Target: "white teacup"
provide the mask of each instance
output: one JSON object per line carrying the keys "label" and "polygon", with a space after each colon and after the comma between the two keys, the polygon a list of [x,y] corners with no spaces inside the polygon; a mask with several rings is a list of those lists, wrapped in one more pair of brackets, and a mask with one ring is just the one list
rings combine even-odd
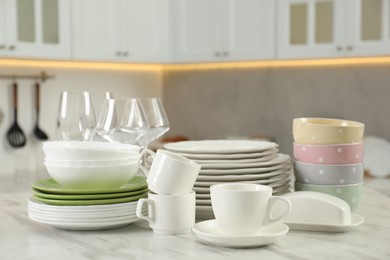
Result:
{"label": "white teacup", "polygon": [[155,153],[146,149],[141,154],[141,159],[148,155],[152,157],[153,161],[149,171],[142,165],[140,165],[140,169],[144,172],[147,177],[148,186],[150,190],[158,194],[181,194],[190,193],[192,190],[200,170],[201,166],[195,162],[175,153],[160,149]]}
{"label": "white teacup", "polygon": [[[170,195],[160,195],[150,192],[148,195],[148,199],[143,198],[138,201],[136,213],[137,217],[147,220],[154,232],[162,234],[184,234],[189,232],[195,223],[195,193],[193,190],[191,193]],[[148,216],[143,215],[143,207],[146,202],[148,205]]]}
{"label": "white teacup", "polygon": [[[212,206],[216,221],[222,231],[228,235],[239,236],[247,236],[256,235],[262,227],[267,226],[276,222],[281,222],[282,219],[287,216],[291,209],[291,204],[287,199],[279,197],[272,196],[272,188],[268,186],[248,183],[225,183],[221,184],[213,185],[210,188]],[[285,205],[279,208],[284,209],[279,211],[280,216],[273,216],[273,210],[276,203],[282,203]]]}

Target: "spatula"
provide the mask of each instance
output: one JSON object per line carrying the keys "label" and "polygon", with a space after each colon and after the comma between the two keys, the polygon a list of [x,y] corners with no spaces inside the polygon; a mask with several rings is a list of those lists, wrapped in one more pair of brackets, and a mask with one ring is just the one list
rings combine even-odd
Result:
{"label": "spatula", "polygon": [[16,82],[15,81],[12,85],[13,89],[13,99],[14,117],[14,121],[12,125],[6,134],[8,142],[12,147],[16,148],[20,148],[26,145],[26,137],[22,130],[19,126],[17,122],[17,118],[18,94],[18,86]]}
{"label": "spatula", "polygon": [[34,134],[38,140],[47,140],[48,138],[47,134],[40,129],[39,126],[39,119],[40,101],[40,85],[38,81],[35,84],[35,99],[36,117],[36,122],[34,130]]}

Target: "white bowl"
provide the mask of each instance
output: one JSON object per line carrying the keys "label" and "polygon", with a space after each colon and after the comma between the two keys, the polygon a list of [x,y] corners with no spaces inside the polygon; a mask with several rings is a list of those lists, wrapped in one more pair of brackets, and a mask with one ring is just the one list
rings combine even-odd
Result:
{"label": "white bowl", "polygon": [[106,160],[113,159],[126,158],[134,156],[138,154],[141,148],[140,146],[113,143],[97,142],[69,141],[48,141],[43,143],[43,150],[46,158],[52,160],[72,160],[76,161],[83,160]]}
{"label": "white bowl", "polygon": [[65,188],[78,189],[101,189],[116,188],[122,186],[135,176],[138,170],[138,164],[136,163],[130,163],[112,166],[101,166],[97,167],[87,166],[61,166],[48,163],[44,163],[45,166],[50,176],[59,184]]}
{"label": "white bowl", "polygon": [[140,157],[139,154],[133,156],[125,158],[112,159],[104,160],[59,160],[47,158],[45,158],[44,162],[53,165],[67,167],[65,166],[82,167],[95,167],[112,166],[137,163]]}

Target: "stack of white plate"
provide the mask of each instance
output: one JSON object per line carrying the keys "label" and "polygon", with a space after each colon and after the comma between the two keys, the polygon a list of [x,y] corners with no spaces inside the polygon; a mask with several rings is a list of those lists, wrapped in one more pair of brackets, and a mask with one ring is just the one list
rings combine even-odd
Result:
{"label": "stack of white plate", "polygon": [[[63,229],[76,230],[91,230],[106,229],[124,226],[139,220],[136,214],[136,208],[139,199],[147,197],[148,187],[147,189],[146,177],[136,176],[121,187],[108,189],[74,189],[64,188],[57,183],[52,179],[39,180],[34,183],[33,188],[33,196],[28,202],[28,217],[34,221]],[[146,206],[143,210],[147,210]]]}
{"label": "stack of white plate", "polygon": [[291,188],[291,177],[294,173],[290,156],[278,153],[278,145],[272,142],[264,141],[240,140],[203,140],[201,141],[189,141],[165,144],[165,149],[175,152],[195,161],[201,165],[201,170],[194,187],[196,192],[197,218],[209,219],[214,217],[212,212],[210,192],[210,186],[214,184],[229,182],[242,182],[262,184],[273,187],[273,195],[280,195],[289,192]]}

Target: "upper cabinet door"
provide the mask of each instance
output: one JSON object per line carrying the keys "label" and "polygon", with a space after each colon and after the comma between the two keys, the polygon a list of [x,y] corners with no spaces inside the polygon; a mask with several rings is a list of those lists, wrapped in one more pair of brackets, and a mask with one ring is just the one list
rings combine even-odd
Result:
{"label": "upper cabinet door", "polygon": [[6,17],[5,19],[6,9],[5,2],[4,0],[0,0],[0,55],[3,56],[5,55],[7,45],[6,38],[6,34],[5,30],[6,26]]}
{"label": "upper cabinet door", "polygon": [[121,49],[123,50],[123,55],[132,61],[149,62],[161,62],[162,58],[162,42],[164,31],[164,22],[163,10],[164,4],[162,0],[126,0],[124,3],[124,8],[122,9],[123,15],[123,24],[122,28],[124,37]]}
{"label": "upper cabinet door", "polygon": [[351,2],[351,6],[349,20],[349,26],[351,34],[349,38],[347,47],[348,51],[348,55],[352,56],[373,55],[377,55],[390,54],[390,5],[388,0],[356,0]]}
{"label": "upper cabinet door", "polygon": [[70,13],[68,0],[6,0],[6,42],[7,56],[29,58],[53,58],[70,59]]}
{"label": "upper cabinet door", "polygon": [[226,9],[226,15],[224,25],[224,33],[225,31],[223,54],[229,60],[250,60],[273,59],[275,56],[275,38],[275,7],[274,9],[275,4],[273,0],[227,0],[223,1],[223,4]]}
{"label": "upper cabinet door", "polygon": [[73,18],[73,56],[75,59],[88,60],[115,60],[119,58],[123,55],[119,41],[120,41],[121,23],[119,15],[123,12],[120,5],[123,0],[77,0],[73,2],[72,10]]}
{"label": "upper cabinet door", "polygon": [[278,0],[278,19],[279,23],[278,30],[278,58],[309,58],[336,57],[345,55],[345,44],[346,38],[345,34],[346,28],[346,20],[345,18],[347,1],[331,0]]}
{"label": "upper cabinet door", "polygon": [[216,61],[222,59],[222,47],[221,38],[222,34],[221,19],[220,0],[177,0],[171,2],[173,19],[171,21],[172,31],[173,29],[172,37],[173,36],[170,42],[172,54],[173,62],[199,62]]}

